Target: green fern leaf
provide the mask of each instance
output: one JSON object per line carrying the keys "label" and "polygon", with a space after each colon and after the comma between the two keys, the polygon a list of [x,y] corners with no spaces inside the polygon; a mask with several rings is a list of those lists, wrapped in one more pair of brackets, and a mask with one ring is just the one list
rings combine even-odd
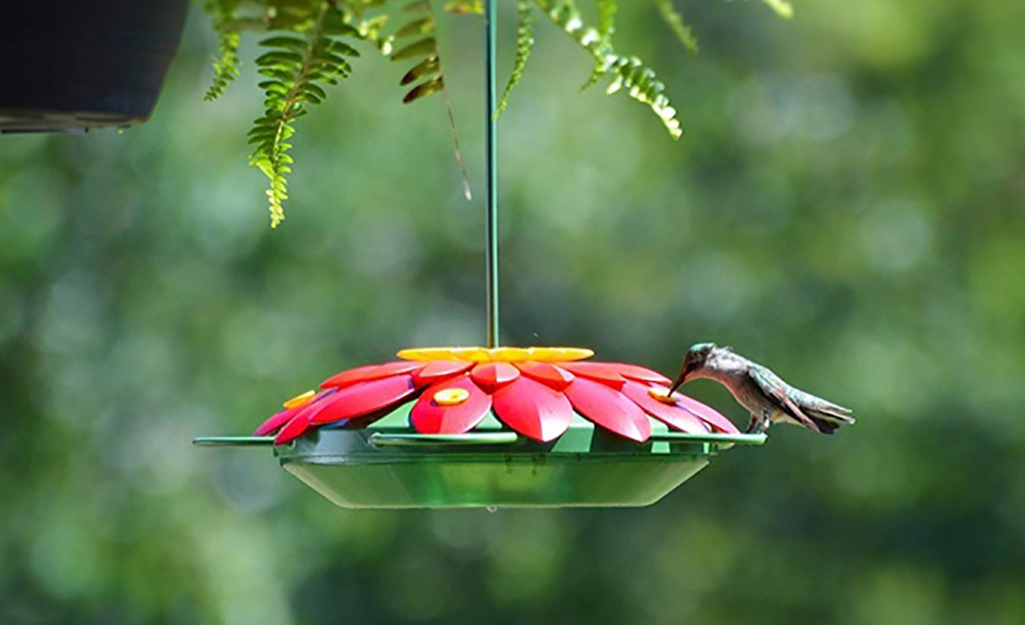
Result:
{"label": "green fern leaf", "polygon": [[429,16],[418,19],[408,23],[395,33],[395,38],[400,38],[421,35],[426,35],[435,32],[436,26],[433,16]]}
{"label": "green fern leaf", "polygon": [[403,99],[403,103],[408,104],[435,93],[441,92],[445,87],[443,76],[437,76],[420,84],[408,92]]}
{"label": "green fern leaf", "polygon": [[409,70],[401,79],[400,85],[405,86],[417,81],[425,77],[439,74],[441,69],[439,57],[435,55],[427,58],[420,63]]}
{"label": "green fern leaf", "polygon": [[453,0],[444,5],[444,10],[449,13],[455,15],[474,14],[483,15],[484,11],[483,0]]}
{"label": "green fern leaf", "polygon": [[[417,0],[404,7],[404,12],[417,16],[397,30],[394,38],[422,37],[419,40],[407,45],[390,56],[395,61],[424,58],[406,73],[400,81],[401,86],[407,86],[419,82],[403,96],[403,103],[409,104],[437,93],[442,93],[448,116],[455,154],[462,176],[465,196],[467,200],[472,199],[468,178],[462,157],[457,130],[444,79],[442,62],[435,35],[437,21],[429,0]],[[450,10],[468,6],[467,2],[450,2],[445,9]]]}
{"label": "green fern leaf", "polygon": [[432,37],[428,37],[411,44],[394,53],[390,60],[397,61],[431,55],[435,55],[438,52],[436,40]]}
{"label": "green fern leaf", "polygon": [[[304,37],[278,35],[266,38],[259,44],[269,50],[256,59],[258,72],[269,79],[259,83],[265,95],[263,116],[255,120],[247,140],[254,147],[248,162],[262,171],[270,182],[266,193],[269,202],[272,227],[277,227],[285,217],[283,205],[288,198],[287,176],[292,172],[293,159],[288,153],[292,146],[287,140],[295,134],[294,123],[307,112],[304,106],[320,104],[328,97],[323,85],[334,84],[351,73],[351,67],[344,57],[358,56],[358,52],[338,38],[342,36],[359,36],[358,30],[345,22],[345,16],[332,2],[317,2],[317,11],[308,25],[300,29]],[[296,12],[292,17],[304,24]]]}
{"label": "green fern leaf", "polygon": [[698,44],[696,39],[690,26],[686,24],[681,13],[675,8],[671,0],[654,0],[660,14],[665,22],[670,28],[677,38],[686,49],[693,53],[698,53]]}
{"label": "green fern leaf", "polygon": [[308,46],[308,42],[304,39],[293,36],[275,36],[262,40],[259,45],[263,47],[293,49],[291,50],[304,51]]}
{"label": "green fern leaf", "polygon": [[238,77],[240,62],[238,52],[241,41],[241,35],[239,31],[230,27],[230,23],[237,18],[238,0],[207,0],[203,7],[212,20],[218,37],[218,56],[213,60],[214,75],[210,85],[204,96],[204,100],[211,101],[218,99],[232,82]]}
{"label": "green fern leaf", "polygon": [[597,0],[598,18],[598,33],[603,41],[610,43],[612,35],[615,29],[615,20],[618,9],[618,0]]}
{"label": "green fern leaf", "polygon": [[510,94],[520,81],[527,62],[531,54],[534,43],[533,30],[534,15],[530,0],[518,0],[518,14],[516,52],[513,68],[500,101],[494,114],[496,119],[503,113],[508,106]]}
{"label": "green fern leaf", "polygon": [[655,72],[636,57],[627,57],[618,54],[609,40],[603,39],[599,30],[586,25],[579,11],[571,0],[534,0],[535,4],[561,29],[592,55],[595,63],[589,85],[611,72],[615,77],[606,92],[611,94],[624,89],[630,97],[648,106],[660,119],[675,140],[683,134],[676,110],[664,93],[665,85],[656,79]]}
{"label": "green fern leaf", "polygon": [[777,15],[785,19],[789,19],[793,17],[794,10],[791,4],[785,0],[762,0],[764,4],[774,11]]}

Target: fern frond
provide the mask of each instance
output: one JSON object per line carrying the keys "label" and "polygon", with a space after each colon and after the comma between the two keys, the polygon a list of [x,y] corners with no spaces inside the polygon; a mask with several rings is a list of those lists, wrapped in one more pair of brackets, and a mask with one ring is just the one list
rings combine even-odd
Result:
{"label": "fern frond", "polygon": [[597,0],[598,22],[598,34],[605,42],[610,42],[615,29],[615,20],[618,9],[618,0]]}
{"label": "fern frond", "polygon": [[[615,29],[615,20],[618,9],[618,0],[597,0],[598,18],[597,33],[601,40],[601,47],[608,48],[612,47],[611,39]],[[596,63],[588,80],[581,86],[580,91],[584,92],[599,82],[607,73],[607,68],[601,63]]]}
{"label": "fern frond", "polygon": [[682,15],[674,6],[671,0],[654,0],[660,14],[663,19],[673,32],[682,45],[689,51],[693,53],[698,53],[698,44],[695,36],[691,28],[684,20]]}
{"label": "fern frond", "polygon": [[260,169],[270,182],[267,192],[270,208],[272,228],[277,227],[284,218],[283,202],[288,198],[287,179],[293,160],[288,153],[292,145],[286,142],[295,132],[294,122],[307,112],[306,104],[320,104],[328,96],[323,85],[334,84],[351,73],[351,66],[345,58],[359,56],[358,52],[343,41],[341,37],[359,37],[358,31],[346,23],[342,12],[329,2],[322,2],[309,25],[300,30],[301,36],[291,34],[274,36],[265,39],[259,44],[269,50],[255,60],[260,74],[267,79],[259,84],[265,94],[265,113],[255,121],[249,133],[249,143],[255,146],[248,162]]}
{"label": "fern frond", "polygon": [[391,55],[392,61],[419,59],[417,64],[405,73],[400,82],[401,86],[415,85],[403,96],[403,103],[409,104],[437,93],[443,94],[451,131],[456,159],[461,172],[465,196],[468,201],[473,198],[461,152],[456,125],[445,82],[441,57],[435,36],[436,32],[436,18],[429,0],[416,0],[404,7],[404,12],[412,15],[411,20],[398,29],[394,35],[396,39],[417,38],[414,42],[406,45]]}
{"label": "fern frond", "polygon": [[778,16],[785,19],[789,19],[793,17],[794,10],[791,4],[785,0],[762,0],[764,4],[774,11]]}
{"label": "fern frond", "polygon": [[218,54],[213,61],[214,75],[210,85],[204,97],[205,101],[213,101],[220,97],[226,89],[239,75],[240,60],[238,56],[238,51],[242,37],[238,30],[231,27],[231,22],[237,19],[238,0],[207,0],[204,5],[204,10],[210,17],[217,33],[218,45]]}
{"label": "fern frond", "polygon": [[512,71],[508,80],[501,99],[494,114],[496,120],[508,106],[510,94],[520,81],[534,45],[533,30],[534,15],[530,0],[518,0],[518,12],[516,54]]}
{"label": "fern frond", "polygon": [[[401,86],[407,86],[421,80],[424,82],[415,86],[405,94],[403,101],[408,104],[440,90],[444,85],[444,80],[441,61],[436,39],[436,20],[428,0],[417,0],[404,7],[404,11],[412,15],[410,21],[400,27],[394,34],[396,40],[416,38],[416,40],[393,52],[390,58],[394,61],[417,59],[419,63],[404,75],[401,81]],[[436,87],[423,87],[430,84]]]}
{"label": "fern frond", "polygon": [[674,140],[680,138],[683,133],[676,111],[664,93],[665,85],[656,78],[655,72],[636,57],[622,56],[616,52],[610,41],[603,39],[598,29],[586,25],[579,11],[571,0],[534,0],[535,4],[548,16],[551,21],[591,54],[595,61],[595,65],[590,84],[611,73],[615,76],[606,93],[612,94],[625,88],[627,94],[632,98],[647,105],[660,119]]}
{"label": "fern frond", "polygon": [[474,14],[483,15],[484,11],[483,0],[453,0],[444,5],[444,10],[448,13],[455,15]]}
{"label": "fern frond", "polygon": [[611,69],[617,75],[606,91],[610,95],[625,88],[629,97],[649,106],[661,120],[673,138],[678,140],[684,132],[677,117],[677,111],[670,103],[668,97],[664,95],[665,85],[661,81],[657,80],[655,72],[635,56],[628,57],[618,56],[614,61]]}

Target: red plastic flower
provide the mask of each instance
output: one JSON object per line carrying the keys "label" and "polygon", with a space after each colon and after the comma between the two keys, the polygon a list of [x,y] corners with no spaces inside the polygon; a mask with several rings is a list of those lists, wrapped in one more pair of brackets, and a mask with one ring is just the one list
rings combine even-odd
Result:
{"label": "red plastic flower", "polygon": [[667,396],[670,379],[654,371],[628,363],[580,362],[594,354],[590,350],[573,348],[473,348],[431,348],[404,350],[397,355],[404,360],[343,371],[322,383],[320,392],[309,391],[284,403],[285,410],[271,417],[256,430],[257,437],[275,434],[275,444],[287,443],[319,426],[362,427],[382,418],[404,403],[416,401],[411,411],[412,427],[424,434],[463,434],[475,428],[491,411],[510,429],[539,442],[553,441],[568,430],[575,411],[600,427],[640,443],[651,437],[650,416],[679,431],[702,434],[710,432],[738,433],[737,429],[728,419],[709,407],[679,393]]}

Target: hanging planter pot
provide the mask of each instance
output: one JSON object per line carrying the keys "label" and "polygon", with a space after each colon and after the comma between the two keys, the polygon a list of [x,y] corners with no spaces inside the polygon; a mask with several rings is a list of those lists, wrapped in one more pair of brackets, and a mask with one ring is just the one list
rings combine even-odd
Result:
{"label": "hanging planter pot", "polygon": [[124,126],[144,123],[152,112],[168,68],[177,52],[189,0],[54,0],[42,2],[20,0],[5,5],[0,23],[0,56],[4,61],[0,76],[0,132],[70,131],[107,126]]}
{"label": "hanging planter pot", "polygon": [[320,392],[309,391],[284,403],[284,410],[267,420],[251,437],[212,437],[196,439],[196,444],[211,446],[272,446],[281,466],[338,506],[352,508],[645,506],[656,502],[706,466],[717,453],[736,444],[763,444],[766,436],[742,434],[720,413],[682,394],[667,395],[669,380],[656,372],[634,365],[585,361],[591,350],[568,348],[505,348],[440,348],[405,350],[398,355],[404,360],[345,371],[323,382]]}

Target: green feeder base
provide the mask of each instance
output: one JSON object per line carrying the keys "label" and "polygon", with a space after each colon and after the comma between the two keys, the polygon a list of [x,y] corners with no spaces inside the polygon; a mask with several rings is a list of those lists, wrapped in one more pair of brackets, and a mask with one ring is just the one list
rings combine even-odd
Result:
{"label": "green feeder base", "polygon": [[[567,432],[558,439],[546,444],[527,439],[505,428],[492,415],[470,433],[458,435],[419,435],[409,425],[409,404],[363,430],[322,428],[288,444],[273,447],[283,468],[334,503],[345,508],[586,507],[635,507],[653,504],[705,467],[718,452],[736,444],[759,445],[766,441],[765,435],[731,434],[690,434],[672,431],[652,419],[653,434],[646,443],[637,443],[599,429],[578,415]],[[272,445],[271,437],[209,437],[194,440],[196,445],[213,446]]]}

